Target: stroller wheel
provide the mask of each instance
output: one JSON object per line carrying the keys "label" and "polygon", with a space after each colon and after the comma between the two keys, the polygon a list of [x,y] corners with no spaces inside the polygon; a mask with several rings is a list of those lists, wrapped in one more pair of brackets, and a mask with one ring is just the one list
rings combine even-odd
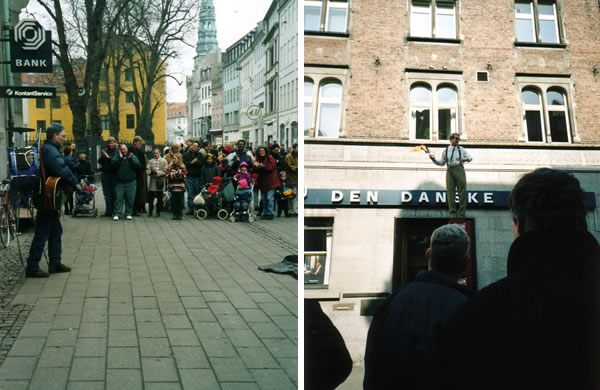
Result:
{"label": "stroller wheel", "polygon": [[198,209],[195,214],[196,216],[199,220],[203,220],[207,218],[208,214],[207,210],[203,209]]}
{"label": "stroller wheel", "polygon": [[229,218],[229,219],[231,222],[235,222],[235,216],[232,214]]}
{"label": "stroller wheel", "polygon": [[248,217],[248,222],[252,223],[255,222],[255,218],[254,215],[250,214],[249,219]]}
{"label": "stroller wheel", "polygon": [[224,209],[220,209],[219,211],[218,209],[217,217],[221,220],[226,220],[228,218],[229,214],[229,212],[228,211]]}

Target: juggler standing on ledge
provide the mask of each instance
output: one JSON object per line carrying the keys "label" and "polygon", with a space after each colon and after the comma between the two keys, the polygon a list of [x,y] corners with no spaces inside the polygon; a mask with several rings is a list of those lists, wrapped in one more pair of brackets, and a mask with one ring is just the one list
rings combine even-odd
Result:
{"label": "juggler standing on ledge", "polygon": [[[443,151],[439,161],[432,153],[428,154],[430,158],[435,164],[440,166],[447,165],[446,179],[447,197],[447,202],[449,210],[449,214],[450,218],[456,218],[461,219],[465,218],[466,206],[466,189],[467,185],[464,167],[464,162],[471,162],[472,158],[464,148],[458,145],[461,136],[457,133],[452,133],[449,139],[451,144]],[[455,194],[458,193],[459,201],[459,207],[457,212],[455,201]]]}

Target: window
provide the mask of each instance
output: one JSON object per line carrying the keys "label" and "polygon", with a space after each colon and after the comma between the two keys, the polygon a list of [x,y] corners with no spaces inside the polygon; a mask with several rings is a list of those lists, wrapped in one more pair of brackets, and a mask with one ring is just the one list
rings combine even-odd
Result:
{"label": "window", "polygon": [[57,96],[51,100],[51,107],[54,109],[60,109],[61,107],[61,100],[60,96]]}
{"label": "window", "polygon": [[44,120],[38,120],[36,125],[38,130],[40,130],[40,129],[44,131],[46,130],[46,121]]}
{"label": "window", "polygon": [[107,91],[100,91],[100,102],[103,103],[108,103],[109,101],[109,95]]}
{"label": "window", "polygon": [[104,130],[109,130],[110,128],[110,120],[108,115],[102,115],[101,118],[101,129]]}
{"label": "window", "polygon": [[[348,1],[344,0],[322,0],[316,1],[313,0],[304,2],[304,31],[321,31],[336,33],[347,33],[348,9]],[[321,11],[326,9],[326,13]]]}
{"label": "window", "polygon": [[131,68],[129,68],[125,70],[125,80],[128,81],[133,81],[133,69]]}
{"label": "window", "polygon": [[551,0],[519,0],[515,2],[515,22],[517,38],[517,42],[528,43],[540,43],[557,44],[561,42],[558,20],[558,15],[556,2]]}
{"label": "window", "polygon": [[126,104],[127,103],[134,103],[134,99],[133,92],[126,92],[125,97]]}
{"label": "window", "polygon": [[445,39],[456,39],[457,35],[456,28],[457,21],[456,14],[456,6],[454,0],[413,0],[411,5],[410,36],[413,37],[430,38]]}
{"label": "window", "polygon": [[523,124],[527,142],[571,142],[571,135],[567,94],[563,88],[555,86],[548,87],[528,86],[523,88],[521,93],[523,112]]}
{"label": "window", "polygon": [[322,83],[319,89],[316,136],[321,137],[337,138],[339,135],[341,111],[342,91],[342,85],[337,81],[328,81]]}
{"label": "window", "polygon": [[45,103],[45,99],[41,98],[36,98],[36,108],[40,109],[44,109],[46,107]]}
{"label": "window", "polygon": [[429,74],[408,72],[407,77],[410,87],[410,109],[408,116],[409,139],[418,140],[448,140],[451,133],[460,133],[460,103],[458,86],[462,84],[462,74]]}
{"label": "window", "polygon": [[333,230],[333,218],[314,218],[306,217],[304,221],[304,285],[310,285],[327,286],[329,283],[329,276]]}
{"label": "window", "polygon": [[134,129],[135,127],[135,116],[132,114],[127,114],[126,117],[126,121],[127,129]]}

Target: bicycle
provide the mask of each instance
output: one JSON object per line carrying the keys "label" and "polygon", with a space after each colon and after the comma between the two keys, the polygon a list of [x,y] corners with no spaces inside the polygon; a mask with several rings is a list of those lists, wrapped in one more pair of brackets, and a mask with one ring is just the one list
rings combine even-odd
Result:
{"label": "bicycle", "polygon": [[3,247],[6,248],[10,245],[11,239],[16,239],[17,229],[17,216],[15,212],[15,208],[10,199],[10,186],[11,180],[5,178],[0,186],[0,241]]}

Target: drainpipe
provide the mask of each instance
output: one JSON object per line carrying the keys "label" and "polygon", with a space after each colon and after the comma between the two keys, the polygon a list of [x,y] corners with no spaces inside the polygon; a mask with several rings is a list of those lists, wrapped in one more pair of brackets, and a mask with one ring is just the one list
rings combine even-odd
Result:
{"label": "drainpipe", "polygon": [[[3,19],[2,24],[4,37],[6,40],[4,43],[5,61],[9,61],[10,45],[9,39],[10,19],[10,12],[8,4],[8,0],[2,0]],[[7,128],[14,128],[14,103],[13,99],[6,99],[8,104],[8,123]],[[12,74],[10,70],[10,63],[5,65],[5,74],[7,86],[11,84],[13,80],[12,78]]]}

